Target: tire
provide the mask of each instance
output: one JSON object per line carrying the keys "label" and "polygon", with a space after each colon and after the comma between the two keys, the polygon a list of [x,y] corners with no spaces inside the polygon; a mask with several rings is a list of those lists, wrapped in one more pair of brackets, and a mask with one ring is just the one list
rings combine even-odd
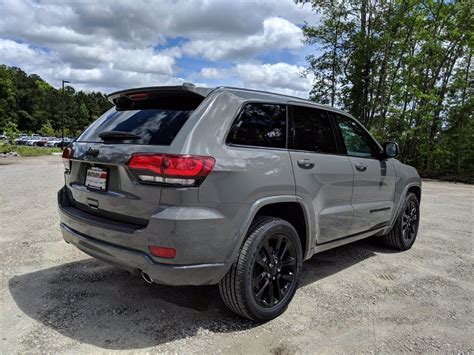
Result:
{"label": "tire", "polygon": [[408,193],[403,204],[402,208],[393,228],[387,235],[383,236],[383,241],[385,245],[391,248],[403,251],[410,249],[413,245],[416,239],[420,220],[420,211],[418,197],[413,193]]}
{"label": "tire", "polygon": [[275,318],[284,312],[295,294],[298,285],[302,267],[302,249],[300,240],[297,232],[291,224],[284,220],[272,217],[258,216],[252,224],[237,259],[219,284],[219,291],[224,302],[230,310],[242,316],[255,321],[267,321]]}

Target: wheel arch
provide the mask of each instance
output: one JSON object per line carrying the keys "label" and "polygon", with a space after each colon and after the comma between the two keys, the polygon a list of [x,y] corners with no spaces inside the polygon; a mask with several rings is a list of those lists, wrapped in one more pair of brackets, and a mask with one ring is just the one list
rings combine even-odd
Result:
{"label": "wheel arch", "polygon": [[396,221],[408,193],[412,192],[417,196],[419,203],[421,200],[421,183],[417,182],[414,182],[406,185],[404,189],[402,194],[401,195],[396,209],[394,214],[393,214],[390,226],[385,232],[387,232],[391,230],[392,229],[395,222]]}
{"label": "wheel arch", "polygon": [[[310,255],[311,251],[312,235],[311,220],[309,210],[300,197],[291,195],[285,196],[273,196],[260,199],[253,204],[243,221],[239,230],[237,238],[230,257],[233,263],[238,256],[241,247],[246,240],[248,231],[252,223],[257,216],[267,215],[283,219],[287,221],[295,227],[301,240],[303,252],[303,260],[307,259]],[[287,210],[291,208],[295,208],[290,211]]]}
{"label": "wheel arch", "polygon": [[421,186],[419,185],[411,185],[408,189],[406,194],[410,193],[414,193],[417,196],[418,202],[421,202]]}

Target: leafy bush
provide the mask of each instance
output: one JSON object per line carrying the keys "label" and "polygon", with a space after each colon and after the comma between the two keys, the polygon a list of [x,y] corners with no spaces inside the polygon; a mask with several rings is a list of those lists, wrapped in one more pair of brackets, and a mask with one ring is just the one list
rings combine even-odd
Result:
{"label": "leafy bush", "polygon": [[19,131],[15,122],[7,122],[4,128],[4,132],[8,139],[9,143],[13,143],[16,138],[18,138],[20,132]]}

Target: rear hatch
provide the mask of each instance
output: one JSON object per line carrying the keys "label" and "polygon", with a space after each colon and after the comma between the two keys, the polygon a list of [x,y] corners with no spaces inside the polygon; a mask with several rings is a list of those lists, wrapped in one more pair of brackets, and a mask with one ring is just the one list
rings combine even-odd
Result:
{"label": "rear hatch", "polygon": [[71,146],[69,159],[65,160],[66,172],[67,195],[70,205],[84,213],[107,219],[138,226],[146,226],[148,221],[159,205],[162,188],[162,184],[140,180],[144,175],[137,175],[127,166],[133,154],[167,154],[175,137],[196,108],[200,105],[209,91],[205,89],[185,86],[181,87],[164,87],[128,90],[112,94],[108,97],[115,105],[86,129]]}

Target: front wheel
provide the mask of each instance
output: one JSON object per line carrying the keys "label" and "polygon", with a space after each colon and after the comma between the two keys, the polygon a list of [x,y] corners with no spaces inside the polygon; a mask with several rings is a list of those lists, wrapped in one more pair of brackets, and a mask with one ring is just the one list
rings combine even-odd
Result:
{"label": "front wheel", "polygon": [[296,291],[302,266],[302,249],[300,240],[294,227],[286,221],[278,218],[270,217],[258,217],[251,226],[246,240],[237,259],[219,285],[220,294],[227,307],[234,312],[247,318],[257,321],[266,321],[275,318],[285,311]]}
{"label": "front wheel", "polygon": [[410,249],[414,243],[417,236],[420,218],[420,211],[418,197],[413,193],[408,193],[406,197],[399,216],[398,217],[393,228],[388,234],[383,237],[386,245],[392,248],[404,251]]}

